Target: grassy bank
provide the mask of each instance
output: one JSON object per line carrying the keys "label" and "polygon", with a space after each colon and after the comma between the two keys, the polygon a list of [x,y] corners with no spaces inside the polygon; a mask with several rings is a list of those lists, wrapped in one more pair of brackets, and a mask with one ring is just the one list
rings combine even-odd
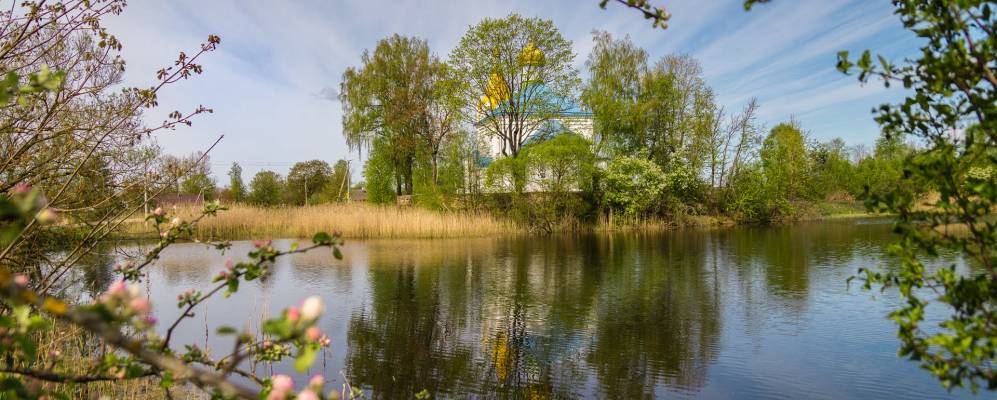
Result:
{"label": "grassy bank", "polygon": [[[481,236],[516,233],[522,231],[514,224],[485,214],[440,212],[414,207],[379,206],[359,203],[329,204],[300,207],[263,208],[243,205],[236,205],[214,217],[206,218],[200,223],[197,235],[202,238],[246,239],[257,238],[307,238],[320,231],[330,232],[339,231],[347,238],[436,238]],[[135,223],[126,228],[125,235],[140,236],[153,234],[147,223]],[[199,208],[184,208],[176,211],[183,218],[190,219],[197,215]]]}
{"label": "grassy bank", "polygon": [[[320,231],[340,231],[346,238],[436,238],[479,237],[492,235],[528,233],[529,229],[506,218],[481,213],[443,212],[414,207],[381,206],[359,203],[329,204],[300,207],[263,208],[245,205],[236,205],[214,217],[204,219],[199,226],[197,237],[203,239],[307,238]],[[686,216],[679,220],[668,220],[652,217],[625,217],[618,215],[610,220],[603,214],[595,224],[562,224],[556,229],[603,231],[655,231],[694,227],[719,227],[737,225],[736,221],[724,216]],[[874,216],[865,212],[863,206],[856,202],[826,202],[809,206],[801,215],[776,223],[790,223],[794,221],[865,217]],[[121,233],[127,237],[155,237],[155,233],[148,224],[136,218],[133,223],[127,225]],[[199,214],[199,206],[175,210],[180,217],[189,220]]]}

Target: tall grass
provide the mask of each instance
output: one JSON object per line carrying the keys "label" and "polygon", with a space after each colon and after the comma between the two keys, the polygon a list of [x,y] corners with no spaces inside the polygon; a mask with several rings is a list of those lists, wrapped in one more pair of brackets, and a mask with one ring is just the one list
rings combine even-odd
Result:
{"label": "tall grass", "polygon": [[[414,207],[381,206],[359,203],[331,204],[298,207],[262,208],[244,205],[236,205],[214,217],[205,218],[199,225],[197,236],[203,238],[243,239],[256,238],[308,238],[318,231],[330,232],[337,231],[350,238],[425,238],[474,237],[521,232],[520,228],[511,222],[495,218],[485,214],[458,212],[440,212]],[[190,218],[197,215],[199,208],[179,209],[178,214],[183,218]],[[130,227],[127,233],[149,232],[148,225]]]}

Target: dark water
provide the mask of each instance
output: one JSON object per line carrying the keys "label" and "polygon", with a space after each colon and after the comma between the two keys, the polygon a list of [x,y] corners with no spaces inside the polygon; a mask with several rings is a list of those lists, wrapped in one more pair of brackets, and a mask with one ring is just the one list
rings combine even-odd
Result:
{"label": "dark water", "polygon": [[[408,398],[425,388],[438,397],[533,398],[706,398],[870,399],[974,397],[967,391],[946,392],[928,373],[897,357],[894,325],[884,317],[897,302],[895,294],[870,294],[846,287],[846,279],[860,267],[880,264],[884,247],[892,240],[889,224],[840,221],[782,227],[541,238],[504,238],[453,240],[407,240],[352,242],[344,248],[345,260],[335,261],[326,251],[280,260],[268,281],[246,285],[233,298],[210,301],[205,311],[185,324],[178,343],[206,345],[217,355],[231,348],[230,341],[212,334],[219,324],[257,328],[261,316],[273,314],[311,294],[322,294],[329,310],[319,324],[334,340],[312,369],[342,384],[343,374],[377,398]],[[228,257],[247,252],[251,244],[240,243],[224,257],[197,244],[176,245],[150,273],[148,289],[162,322],[176,317],[175,296],[190,287],[204,288]],[[282,373],[293,370],[287,364],[274,367]]]}

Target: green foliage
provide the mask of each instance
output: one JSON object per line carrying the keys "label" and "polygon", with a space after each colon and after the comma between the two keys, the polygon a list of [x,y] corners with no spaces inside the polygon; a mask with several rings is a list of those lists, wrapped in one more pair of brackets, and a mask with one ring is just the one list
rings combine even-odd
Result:
{"label": "green foliage", "polygon": [[765,176],[760,164],[755,163],[743,166],[731,179],[729,193],[724,206],[725,211],[737,220],[746,221],[769,222],[776,212],[773,208],[774,201],[771,191],[767,189]]}
{"label": "green foliage", "polygon": [[492,162],[485,171],[485,185],[491,192],[501,193],[524,194],[527,183],[527,176],[526,163],[524,159],[511,157],[505,157]]}
{"label": "green foliage", "polygon": [[331,167],[325,161],[319,160],[311,160],[295,163],[289,171],[286,181],[286,189],[285,193],[289,204],[304,205],[309,204],[309,198],[324,191],[329,183],[333,172]]}
{"label": "green foliage", "polygon": [[457,131],[467,99],[464,95],[464,81],[457,79],[455,71],[430,52],[427,42],[418,38],[396,35],[380,40],[372,55],[366,51],[361,55],[362,65],[357,68],[348,68],[343,77],[340,98],[344,110],[343,123],[347,144],[352,148],[372,147],[375,140],[391,148],[390,154],[397,182],[396,194],[412,194],[414,166],[420,154],[428,155],[433,185],[437,182],[437,169],[440,151]]}
{"label": "green foliage", "polygon": [[567,131],[542,142],[530,145],[524,149],[525,164],[527,181],[535,185],[543,192],[559,195],[575,190],[591,191],[592,176],[595,172],[595,157],[591,150],[592,144],[587,140],[579,135]]}
{"label": "green foliage", "polygon": [[849,192],[855,180],[855,167],[849,159],[844,141],[840,139],[835,139],[829,142],[816,145],[809,152],[810,175],[808,192],[812,194],[813,200],[824,200],[831,194]]}
{"label": "green foliage", "polygon": [[594,112],[597,151],[611,154],[628,155],[643,151],[662,168],[673,166],[671,158],[679,156],[696,171],[702,166],[705,142],[716,126],[714,96],[702,77],[702,68],[696,60],[687,56],[666,55],[649,69],[647,53],[632,43],[628,37],[617,41],[608,33],[596,31],[593,35],[595,46],[586,63],[590,77],[581,94],[581,101]]}
{"label": "green foliage", "polygon": [[586,62],[589,73],[589,79],[581,93],[580,100],[594,113],[594,128],[597,139],[596,148],[601,150],[603,145],[619,145],[623,138],[633,136],[640,127],[638,121],[639,116],[638,99],[642,91],[642,76],[647,73],[647,52],[633,44],[628,37],[621,40],[614,40],[608,32],[596,31],[593,35],[594,47]]}
{"label": "green foliage", "polygon": [[609,165],[603,178],[604,196],[605,203],[611,207],[622,210],[625,215],[639,215],[645,213],[659,197],[667,185],[666,177],[658,165],[642,157],[616,157]]}
{"label": "green foliage", "polygon": [[216,185],[213,178],[203,172],[199,171],[188,175],[181,181],[181,193],[191,195],[201,196],[202,199],[209,200],[214,199],[216,190]]}
{"label": "green foliage", "polygon": [[573,66],[574,56],[571,43],[563,37],[552,21],[539,18],[528,18],[515,14],[499,19],[486,18],[470,27],[450,56],[450,65],[455,69],[458,79],[465,83],[461,96],[475,101],[468,105],[474,108],[464,114],[480,126],[488,135],[502,142],[502,155],[517,157],[535,127],[549,121],[560,113],[574,107],[574,94],[580,83],[578,72]]}
{"label": "green foliage", "polygon": [[375,141],[372,146],[370,153],[364,167],[364,175],[368,197],[368,201],[375,204],[385,204],[394,203],[396,198],[396,189],[397,179],[396,167],[389,146],[383,145],[381,141]]}
{"label": "green foliage", "polygon": [[[760,159],[765,179],[765,187],[771,193],[771,197],[778,199],[782,202],[800,199],[809,198],[807,181],[810,177],[809,159],[806,149],[806,138],[798,125],[794,123],[784,123],[776,126],[764,141],[760,153]],[[787,204],[782,204],[780,208],[785,208]]]}
{"label": "green foliage", "polygon": [[686,204],[692,204],[701,201],[702,182],[697,171],[686,161],[685,157],[680,156],[672,158],[663,170],[665,179],[665,193],[670,197]]}
{"label": "green foliage", "polygon": [[265,170],[257,173],[250,182],[250,187],[249,200],[251,204],[262,206],[275,206],[283,203],[285,186],[283,178],[278,174],[272,171]]}
{"label": "green foliage", "polygon": [[237,163],[233,162],[233,163],[228,173],[230,180],[229,190],[233,201],[238,202],[245,201],[247,196],[246,192],[246,188],[242,178],[242,167]]}
{"label": "green foliage", "polygon": [[[872,210],[897,214],[896,230],[902,238],[890,250],[899,262],[898,268],[859,270],[865,287],[897,288],[905,301],[891,316],[898,326],[898,336],[902,344],[899,354],[914,360],[937,377],[945,387],[968,386],[975,391],[981,383],[990,390],[997,389],[997,225],[991,216],[997,201],[997,180],[976,170],[997,165],[997,29],[997,14],[994,1],[894,0],[895,11],[905,26],[921,39],[921,55],[895,65],[880,56],[875,63],[869,51],[853,62],[844,51],[839,56],[838,68],[844,72],[858,70],[861,82],[871,77],[881,77],[885,85],[900,84],[911,94],[899,104],[880,106],[875,115],[889,141],[911,136],[925,147],[903,158],[903,173],[898,185],[882,194],[870,193],[867,205]],[[970,267],[966,272],[953,265],[932,267],[938,254],[947,252],[960,253]],[[928,182],[939,196],[922,207],[909,188]],[[942,304],[945,318],[936,326],[925,326],[925,315],[934,304]]]}
{"label": "green foliage", "polygon": [[319,203],[340,202],[345,201],[350,188],[350,176],[349,163],[345,160],[338,160],[333,167],[331,175],[323,191],[312,196],[310,201],[313,203]]}
{"label": "green foliage", "polygon": [[[905,144],[897,137],[883,137],[878,140],[875,149],[874,154],[859,161],[855,168],[854,178],[850,184],[852,193],[857,196],[885,196],[890,192],[902,187],[903,171],[906,156],[913,154],[913,149]],[[910,190],[912,195],[927,189],[919,186],[907,186],[903,188]]]}

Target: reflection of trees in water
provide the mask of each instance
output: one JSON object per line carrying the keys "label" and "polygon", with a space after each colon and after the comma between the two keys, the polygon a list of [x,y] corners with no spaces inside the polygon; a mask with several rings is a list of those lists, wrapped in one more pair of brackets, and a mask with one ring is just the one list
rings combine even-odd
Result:
{"label": "reflection of trees in water", "polygon": [[694,390],[703,386],[709,364],[715,359],[721,323],[717,289],[708,271],[704,269],[704,233],[688,232],[682,234],[626,238],[608,237],[608,250],[599,255],[605,260],[604,281],[600,296],[594,335],[587,360],[597,372],[602,397],[636,398],[653,396],[658,385],[663,384],[683,390]]}
{"label": "reflection of trees in water", "polygon": [[472,370],[471,349],[459,342],[457,326],[442,307],[439,274],[419,272],[410,262],[393,269],[372,268],[370,272],[372,302],[370,311],[362,310],[353,315],[349,324],[347,362],[348,375],[353,382],[375,389],[376,396],[386,398],[408,398],[424,388],[436,394],[451,391]]}
{"label": "reflection of trees in water", "polygon": [[599,397],[631,398],[650,397],[667,389],[694,393],[705,385],[710,365],[716,360],[725,312],[737,312],[751,334],[762,330],[751,327],[780,316],[796,320],[806,308],[812,286],[833,286],[854,260],[890,239],[887,232],[872,226],[803,225],[787,227],[672,232],[658,235],[600,235],[554,238],[514,238],[453,241],[396,241],[367,243],[371,304],[352,316],[349,328],[348,375],[382,397],[404,397],[425,388],[438,395],[474,393],[497,397],[577,397],[591,393]]}
{"label": "reflection of trees in water", "polygon": [[[857,225],[852,221],[825,221],[818,223],[804,223],[788,226],[736,228],[717,232],[714,236],[720,242],[719,246],[727,249],[727,263],[738,267],[734,271],[738,277],[737,281],[749,304],[755,304],[751,300],[763,296],[782,302],[798,316],[805,312],[810,295],[811,287],[824,287],[844,284],[845,275],[818,272],[833,270],[840,271],[844,268],[852,268],[846,273],[855,273],[858,266],[871,267],[875,265],[855,265],[856,260],[868,259],[870,263],[876,262],[885,246],[893,239],[889,232],[876,225]],[[819,279],[840,281],[814,282]]]}
{"label": "reflection of trees in water", "polygon": [[486,270],[490,287],[483,301],[484,318],[481,325],[481,349],[484,354],[484,374],[478,378],[486,393],[500,393],[513,396],[574,397],[584,379],[582,371],[584,341],[588,335],[584,332],[595,289],[586,286],[586,269],[581,264],[579,244],[576,240],[551,240],[517,239],[504,241],[494,253],[494,259],[485,261],[497,266]]}
{"label": "reflection of trees in water", "polygon": [[655,386],[663,384],[695,389],[703,384],[707,366],[713,360],[720,323],[714,282],[705,278],[702,241],[698,238],[669,237],[617,238],[594,236],[539,240],[530,238],[448,243],[373,244],[370,253],[370,306],[352,316],[349,329],[348,375],[383,397],[407,396],[424,388],[438,394],[472,392],[507,397],[578,397],[593,377],[601,384],[601,393],[641,396],[654,392]]}

